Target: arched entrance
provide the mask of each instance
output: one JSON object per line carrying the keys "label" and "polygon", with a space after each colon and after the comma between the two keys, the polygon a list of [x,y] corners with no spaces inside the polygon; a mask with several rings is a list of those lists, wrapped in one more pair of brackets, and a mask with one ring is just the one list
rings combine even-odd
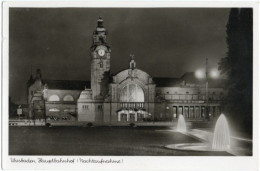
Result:
{"label": "arched entrance", "polygon": [[132,122],[141,121],[144,116],[140,111],[142,109],[144,109],[144,100],[145,98],[143,89],[138,85],[133,83],[131,83],[126,85],[121,89],[120,96],[121,109],[118,112],[118,121],[123,122]]}
{"label": "arched entrance", "polygon": [[123,122],[136,122],[137,120],[137,112],[132,110],[122,110],[118,112],[118,121]]}

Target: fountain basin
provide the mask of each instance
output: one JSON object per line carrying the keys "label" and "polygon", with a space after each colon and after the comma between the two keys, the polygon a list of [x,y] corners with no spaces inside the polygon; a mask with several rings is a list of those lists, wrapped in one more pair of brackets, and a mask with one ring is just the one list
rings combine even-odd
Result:
{"label": "fountain basin", "polygon": [[214,151],[225,151],[227,150],[211,149],[213,148],[209,145],[204,143],[182,143],[178,144],[174,144],[166,145],[165,147],[169,149],[178,150],[193,151],[205,151],[209,152]]}

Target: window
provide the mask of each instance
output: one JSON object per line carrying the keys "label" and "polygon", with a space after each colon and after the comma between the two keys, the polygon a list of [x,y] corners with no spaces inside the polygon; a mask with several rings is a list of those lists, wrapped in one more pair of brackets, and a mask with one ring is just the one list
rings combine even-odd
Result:
{"label": "window", "polygon": [[101,110],[103,109],[103,106],[102,105],[98,105],[98,109]]}
{"label": "window", "polygon": [[189,94],[189,92],[186,92],[186,94]]}
{"label": "window", "polygon": [[49,112],[60,112],[60,110],[56,108],[53,108],[49,109]]}
{"label": "window", "polygon": [[88,105],[84,105],[82,106],[83,110],[88,110]]}
{"label": "window", "polygon": [[134,63],[131,63],[131,67],[132,69],[135,68]]}
{"label": "window", "polygon": [[59,96],[54,94],[53,96],[52,94],[49,98],[49,101],[60,101],[60,100]]}
{"label": "window", "polygon": [[126,86],[122,88],[120,95],[120,102],[144,102],[144,92],[142,88],[136,84],[130,84],[126,85]]}
{"label": "window", "polygon": [[66,95],[63,99],[63,101],[74,101],[74,98],[70,95]]}

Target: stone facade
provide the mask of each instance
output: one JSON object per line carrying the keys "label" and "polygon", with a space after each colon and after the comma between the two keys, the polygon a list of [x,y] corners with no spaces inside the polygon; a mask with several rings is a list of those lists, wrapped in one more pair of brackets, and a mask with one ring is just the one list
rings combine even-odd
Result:
{"label": "stone facade", "polygon": [[108,88],[110,69],[110,52],[111,52],[110,48],[107,43],[107,32],[105,28],[103,26],[103,21],[100,17],[98,20],[98,25],[94,32],[93,31],[92,45],[90,49],[91,57],[91,87],[92,91],[93,99],[104,99],[108,92]]}
{"label": "stone facade", "polygon": [[[205,80],[198,80],[193,73],[186,73],[179,78],[154,78],[147,73],[139,69],[132,56],[128,68],[114,75],[110,74],[110,66],[111,50],[107,42],[107,31],[104,27],[102,18],[99,18],[97,26],[93,33],[92,41],[92,45],[90,49],[91,71],[91,82],[87,81],[46,80],[42,79],[40,70],[37,70],[35,79],[31,77],[27,83],[28,103],[31,111],[29,117],[35,117],[44,118],[48,121],[58,122],[63,121],[69,122],[71,121],[102,124],[106,125],[118,122],[138,122],[166,120],[175,120],[181,114],[188,119],[193,120],[200,120],[205,118],[206,99],[205,84]],[[219,115],[221,111],[221,101],[225,92],[222,87],[224,82],[223,80],[209,80],[208,103],[209,110],[212,117]]]}

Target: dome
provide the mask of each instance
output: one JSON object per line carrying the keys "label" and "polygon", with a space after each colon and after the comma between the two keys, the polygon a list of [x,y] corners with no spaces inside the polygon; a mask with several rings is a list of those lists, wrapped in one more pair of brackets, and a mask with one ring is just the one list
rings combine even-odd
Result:
{"label": "dome", "polygon": [[78,102],[88,102],[92,101],[92,90],[90,89],[86,89],[82,91],[79,97]]}

